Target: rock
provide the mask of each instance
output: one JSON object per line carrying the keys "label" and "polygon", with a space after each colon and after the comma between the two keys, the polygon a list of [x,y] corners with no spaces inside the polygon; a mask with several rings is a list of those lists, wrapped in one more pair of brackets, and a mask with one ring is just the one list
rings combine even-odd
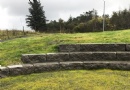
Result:
{"label": "rock", "polygon": [[41,63],[46,62],[46,54],[25,54],[23,55],[22,55],[21,59],[23,63]]}
{"label": "rock", "polygon": [[117,52],[117,60],[120,61],[130,61],[130,52]]}
{"label": "rock", "polygon": [[130,51],[130,44],[126,44],[126,51]]}
{"label": "rock", "polygon": [[70,53],[70,56],[68,61],[91,61],[92,59],[92,52],[78,52],[80,53],[72,52],[74,53]]}
{"label": "rock", "polygon": [[3,78],[9,76],[9,69],[6,67],[0,67],[0,78]]}
{"label": "rock", "polygon": [[80,51],[84,52],[89,51],[125,51],[125,44],[81,44],[80,47]]}
{"label": "rock", "polygon": [[23,66],[23,73],[21,74],[25,75],[34,73],[34,66],[31,64],[25,64],[21,65]]}
{"label": "rock", "polygon": [[130,62],[125,61],[127,62],[121,61],[85,61],[84,64],[84,68],[88,70],[97,69],[106,69],[119,70],[130,70]]}
{"label": "rock", "polygon": [[93,52],[92,55],[92,60],[95,61],[105,61],[109,60],[112,61],[116,60],[116,52]]}
{"label": "rock", "polygon": [[68,61],[69,59],[69,53],[48,53],[47,56],[47,62],[55,62]]}
{"label": "rock", "polygon": [[76,70],[83,69],[83,62],[81,61],[77,61],[73,62],[60,62],[60,69],[63,70]]}
{"label": "rock", "polygon": [[59,52],[80,52],[80,44],[65,44],[63,45],[59,45]]}
{"label": "rock", "polygon": [[49,71],[54,71],[59,70],[59,63],[53,62],[55,63],[38,63],[34,64],[34,71],[35,73],[39,73]]}
{"label": "rock", "polygon": [[25,75],[29,74],[34,73],[34,66],[30,64],[25,64],[23,65],[17,65],[7,66],[7,67],[9,71],[8,76],[14,76],[21,75]]}
{"label": "rock", "polygon": [[82,64],[84,64],[84,69],[90,70],[95,69],[102,69],[106,68],[104,63],[101,61],[86,61]]}
{"label": "rock", "polygon": [[11,66],[7,66],[9,69],[9,76],[12,76],[23,75],[24,71],[23,66],[21,65],[13,65]]}

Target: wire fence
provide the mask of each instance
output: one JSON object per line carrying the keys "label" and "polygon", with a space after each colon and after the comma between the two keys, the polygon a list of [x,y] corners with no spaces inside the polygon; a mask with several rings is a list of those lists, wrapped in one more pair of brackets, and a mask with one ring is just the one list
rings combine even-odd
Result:
{"label": "wire fence", "polygon": [[0,41],[5,40],[16,38],[19,38],[28,36],[33,34],[37,34],[34,32],[30,31],[26,31],[22,30],[24,31],[14,30],[0,30]]}

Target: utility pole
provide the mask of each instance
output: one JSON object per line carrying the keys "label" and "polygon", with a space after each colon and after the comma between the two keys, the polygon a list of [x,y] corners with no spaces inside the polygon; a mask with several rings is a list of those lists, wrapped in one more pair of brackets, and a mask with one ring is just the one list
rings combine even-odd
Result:
{"label": "utility pole", "polygon": [[103,11],[103,33],[105,29],[105,0],[103,0],[104,4]]}

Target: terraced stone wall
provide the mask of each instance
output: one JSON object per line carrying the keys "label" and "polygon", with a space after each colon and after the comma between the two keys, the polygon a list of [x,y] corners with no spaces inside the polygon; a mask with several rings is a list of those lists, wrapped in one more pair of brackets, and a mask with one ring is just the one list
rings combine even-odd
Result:
{"label": "terraced stone wall", "polygon": [[6,77],[9,76],[26,75],[34,73],[38,73],[47,72],[53,71],[68,70],[82,70],[80,69],[85,70],[100,69],[106,69],[121,70],[130,70],[130,63],[126,62],[112,61],[86,61],[85,62],[79,61],[74,61],[76,62],[72,61],[74,62],[59,62],[47,63],[43,63],[27,64],[19,65],[15,65],[4,67],[0,67],[0,78]]}

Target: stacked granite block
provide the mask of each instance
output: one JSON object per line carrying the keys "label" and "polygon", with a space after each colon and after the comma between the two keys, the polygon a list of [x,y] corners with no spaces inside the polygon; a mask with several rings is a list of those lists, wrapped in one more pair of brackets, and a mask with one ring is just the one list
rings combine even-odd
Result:
{"label": "stacked granite block", "polygon": [[100,69],[104,69],[123,70],[130,70],[130,44],[65,44],[63,45],[59,45],[59,50],[58,48],[59,53],[55,53],[39,54],[23,54],[21,58],[21,59],[23,63],[22,65],[15,65],[4,67],[0,66],[0,78],[10,76],[25,75],[35,73],[39,73],[51,71],[68,70],[85,70]]}
{"label": "stacked granite block", "polygon": [[61,62],[57,63],[59,62],[47,63],[41,63],[29,64],[19,65],[15,65],[4,67],[0,67],[0,78],[6,77],[9,76],[26,75],[34,73],[38,73],[47,72],[55,71],[68,70],[86,70],[101,69],[105,69],[120,70],[130,70],[130,62],[124,61],[83,61],[85,62],[79,61],[75,61],[71,62],[69,61],[67,62]]}

